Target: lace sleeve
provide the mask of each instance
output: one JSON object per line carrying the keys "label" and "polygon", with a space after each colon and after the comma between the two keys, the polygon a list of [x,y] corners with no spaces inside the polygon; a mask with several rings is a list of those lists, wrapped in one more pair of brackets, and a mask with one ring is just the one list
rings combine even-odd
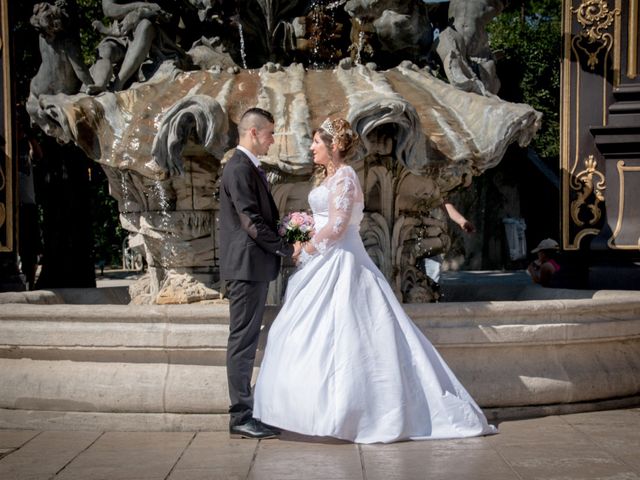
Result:
{"label": "lace sleeve", "polygon": [[327,224],[317,232],[312,239],[311,242],[318,252],[323,253],[340,239],[343,237],[349,224],[354,204],[360,190],[359,182],[355,171],[350,167],[343,167],[336,173],[334,178],[330,179],[327,186],[329,190],[329,214]]}

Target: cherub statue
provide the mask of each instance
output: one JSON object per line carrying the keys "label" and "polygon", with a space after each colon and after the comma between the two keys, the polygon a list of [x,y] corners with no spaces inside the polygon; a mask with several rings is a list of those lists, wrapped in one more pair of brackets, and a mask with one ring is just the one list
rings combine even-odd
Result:
{"label": "cherub statue", "polygon": [[426,6],[422,1],[390,0],[350,0],[345,4],[345,9],[352,18],[351,41],[352,58],[361,57],[364,64],[367,60],[371,60],[383,68],[395,66],[404,58],[417,64],[426,57],[431,47],[433,39],[433,32]]}
{"label": "cherub statue", "polygon": [[[105,16],[115,20],[108,26],[97,20],[93,22],[94,28],[100,33],[107,36],[98,45],[98,59],[91,69],[98,90],[107,88],[112,80],[114,90],[121,90],[137,71],[148,57],[153,44],[161,33],[157,27],[158,23],[167,22],[172,16],[155,3],[142,1],[136,1],[120,3],[114,0],[102,0],[102,7]],[[119,70],[114,73],[114,65],[120,64]]]}
{"label": "cherub statue", "polygon": [[65,0],[56,0],[55,4],[45,3],[39,3],[35,5],[30,22],[39,33],[39,48],[41,56],[41,63],[38,71],[31,81],[30,86],[30,94],[26,104],[27,111],[32,120],[43,128],[46,132],[50,131],[51,123],[40,104],[39,98],[43,95],[54,95],[59,93],[71,95],[90,88],[93,83],[91,76],[81,57],[78,39],[73,37],[69,32],[78,31],[71,28],[70,4]]}
{"label": "cherub statue", "polygon": [[56,0],[55,4],[45,3],[39,3],[35,5],[30,22],[39,33],[39,47],[42,61],[38,71],[31,81],[30,86],[30,93],[36,97],[43,94],[54,94],[58,93],[71,94],[78,93],[82,87],[91,85],[93,81],[90,74],[81,57],[78,39],[71,36],[70,32],[75,31],[71,27],[71,17],[68,11],[69,3],[65,0]]}
{"label": "cherub statue", "polygon": [[450,25],[442,31],[437,41],[436,50],[442,61],[445,73],[450,83],[460,89],[485,95],[496,94],[501,86],[497,76],[494,56],[490,48],[488,35],[485,26],[504,9],[504,3],[500,0],[450,0],[448,13]]}

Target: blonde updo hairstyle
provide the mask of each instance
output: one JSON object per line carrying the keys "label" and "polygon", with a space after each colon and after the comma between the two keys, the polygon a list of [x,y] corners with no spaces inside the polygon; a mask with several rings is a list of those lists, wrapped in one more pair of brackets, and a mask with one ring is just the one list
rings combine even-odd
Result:
{"label": "blonde updo hairstyle", "polygon": [[340,154],[342,161],[346,163],[355,155],[359,139],[357,134],[356,134],[347,120],[340,118],[331,119],[327,118],[317,131],[330,152],[335,144]]}
{"label": "blonde updo hairstyle", "polygon": [[[336,146],[340,156],[340,160],[344,163],[347,163],[353,159],[357,153],[359,142],[359,138],[347,120],[340,118],[327,118],[318,129],[312,133],[318,133],[320,138],[326,146],[331,156],[333,153],[333,146]],[[326,172],[324,167],[319,167],[315,173],[316,183],[320,183],[326,176]]]}

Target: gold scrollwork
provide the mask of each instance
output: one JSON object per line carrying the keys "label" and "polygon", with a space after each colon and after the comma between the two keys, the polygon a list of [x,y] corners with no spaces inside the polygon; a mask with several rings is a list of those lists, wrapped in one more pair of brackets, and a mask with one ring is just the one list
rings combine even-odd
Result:
{"label": "gold scrollwork", "polygon": [[[603,49],[609,51],[613,43],[613,38],[611,34],[605,31],[613,24],[616,15],[620,15],[620,10],[616,8],[611,11],[606,0],[585,0],[576,8],[571,8],[572,13],[576,15],[578,22],[582,25],[583,29],[579,36],[576,36],[573,41],[574,47],[576,47],[588,55],[587,64],[593,71],[598,63],[598,56]],[[589,46],[593,47],[595,44],[597,46],[594,52]],[[583,42],[586,38],[587,44],[586,47]]]}
{"label": "gold scrollwork", "polygon": [[[585,223],[578,217],[583,206],[586,206],[591,212],[591,219],[587,222],[591,225],[597,224],[602,215],[600,204],[604,202],[605,178],[603,174],[597,170],[597,162],[592,154],[585,161],[585,169],[577,174],[571,181],[571,188],[578,193],[577,198],[571,202],[571,218],[576,225],[581,226]],[[593,194],[594,199],[592,203],[588,204],[589,200]],[[596,181],[597,177],[600,180]]]}

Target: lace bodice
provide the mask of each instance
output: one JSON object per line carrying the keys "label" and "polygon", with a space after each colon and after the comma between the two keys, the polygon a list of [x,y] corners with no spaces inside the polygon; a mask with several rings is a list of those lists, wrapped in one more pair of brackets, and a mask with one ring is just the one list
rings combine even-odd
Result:
{"label": "lace bodice", "polygon": [[355,170],[349,166],[342,166],[336,173],[310,192],[308,200],[313,212],[316,232],[311,241],[316,249],[322,253],[341,239],[345,234],[349,226],[358,226],[362,220],[364,207],[363,193]]}

